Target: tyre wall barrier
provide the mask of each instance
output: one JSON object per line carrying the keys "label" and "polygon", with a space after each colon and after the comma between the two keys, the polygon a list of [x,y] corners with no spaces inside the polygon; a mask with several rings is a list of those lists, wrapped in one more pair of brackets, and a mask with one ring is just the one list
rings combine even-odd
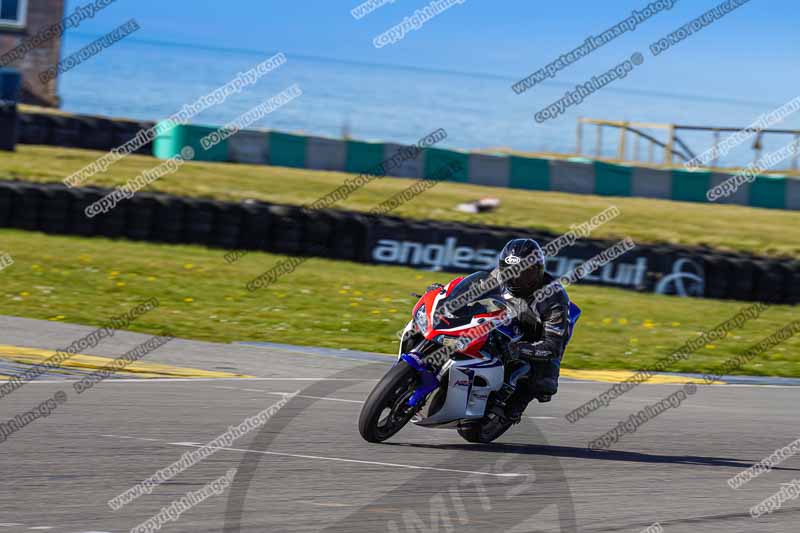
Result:
{"label": "tyre wall barrier", "polygon": [[[48,145],[106,151],[119,147],[135,137],[138,132],[152,128],[156,124],[152,122],[114,119],[93,116],[41,113],[19,112],[17,117],[18,143],[27,144]],[[134,152],[140,154],[152,154],[153,150],[152,143],[146,143]]]}
{"label": "tyre wall barrier", "polygon": [[[493,268],[504,244],[512,238],[530,237],[545,243],[557,237],[553,234],[510,228],[439,221],[413,220],[335,210],[312,210],[296,206],[249,201],[235,203],[140,192],[108,212],[88,219],[85,209],[111,191],[97,188],[68,188],[61,184],[37,184],[20,181],[0,181],[0,227],[49,233],[178,244],[192,244],[231,250],[258,250],[280,254],[321,257],[382,265],[399,265],[428,270],[460,273]],[[721,253],[708,248],[641,244],[581,279],[580,283],[671,295],[797,304],[800,300],[800,261],[790,258],[765,258],[743,253]],[[546,270],[555,276],[564,276],[589,259],[608,249],[615,242],[583,239],[547,260]]]}

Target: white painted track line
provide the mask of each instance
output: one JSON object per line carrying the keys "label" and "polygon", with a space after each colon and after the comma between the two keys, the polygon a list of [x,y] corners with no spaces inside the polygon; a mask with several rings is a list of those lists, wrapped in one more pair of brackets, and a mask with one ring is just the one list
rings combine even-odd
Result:
{"label": "white painted track line", "polygon": [[[249,453],[253,453],[305,459],[321,460],[380,466],[418,470],[426,470],[457,473],[489,476],[494,477],[524,477],[528,474],[508,473],[496,473],[439,468],[422,466],[360,460],[343,458],[288,453],[271,451],[221,447],[217,450],[222,450]],[[187,442],[171,442],[167,444],[172,445],[190,447],[202,448],[203,444]]]}

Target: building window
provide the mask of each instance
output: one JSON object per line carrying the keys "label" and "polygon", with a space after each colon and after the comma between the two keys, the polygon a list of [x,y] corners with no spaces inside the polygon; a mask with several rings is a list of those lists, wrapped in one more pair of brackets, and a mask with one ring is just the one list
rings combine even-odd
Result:
{"label": "building window", "polygon": [[27,7],[27,0],[0,0],[0,27],[6,27],[21,28],[25,27]]}

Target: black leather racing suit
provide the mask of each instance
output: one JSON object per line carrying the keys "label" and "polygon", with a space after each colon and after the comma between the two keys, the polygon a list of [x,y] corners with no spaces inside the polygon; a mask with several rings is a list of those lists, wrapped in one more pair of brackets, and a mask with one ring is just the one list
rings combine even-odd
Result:
{"label": "black leather racing suit", "polygon": [[[551,396],[557,393],[561,361],[570,335],[569,324],[569,311],[570,303],[567,293],[560,284],[554,284],[555,292],[538,302],[534,301],[536,296],[526,299],[518,298],[506,293],[507,300],[515,310],[524,337],[517,344],[517,353],[519,358],[529,363],[532,367],[527,380],[521,380],[514,396],[514,403],[521,404],[522,409],[534,398],[544,401],[549,401]],[[544,273],[543,287],[556,281],[550,274]],[[493,274],[498,274],[496,269]]]}

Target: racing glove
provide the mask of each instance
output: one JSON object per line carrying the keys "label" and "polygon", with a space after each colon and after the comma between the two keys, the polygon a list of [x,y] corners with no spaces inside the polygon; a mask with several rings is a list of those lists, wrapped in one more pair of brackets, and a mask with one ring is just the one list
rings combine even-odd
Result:
{"label": "racing glove", "polygon": [[548,362],[557,357],[557,355],[542,341],[530,343],[532,342],[519,341],[510,346],[511,352],[515,357],[523,360],[535,362]]}

